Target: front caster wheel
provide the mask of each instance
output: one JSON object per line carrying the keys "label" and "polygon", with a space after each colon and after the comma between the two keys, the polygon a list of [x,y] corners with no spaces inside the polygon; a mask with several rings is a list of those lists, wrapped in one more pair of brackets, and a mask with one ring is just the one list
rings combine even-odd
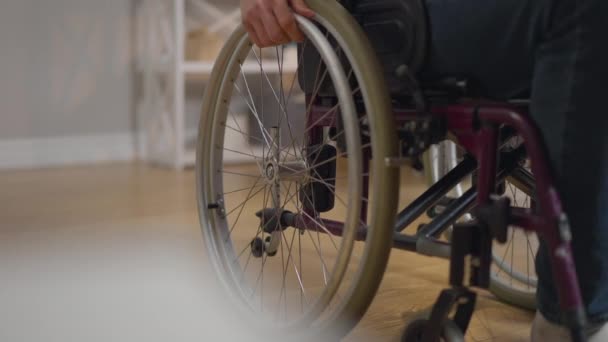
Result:
{"label": "front caster wheel", "polygon": [[265,247],[264,242],[261,238],[257,237],[252,240],[250,244],[251,252],[252,256],[256,258],[261,258],[264,254]]}
{"label": "front caster wheel", "polygon": [[[418,319],[409,324],[402,335],[401,342],[423,342],[423,334],[425,330],[428,323],[428,319]],[[460,329],[454,322],[450,320],[446,320],[443,325],[440,340],[435,342],[443,341],[444,342],[464,342],[464,336]]]}

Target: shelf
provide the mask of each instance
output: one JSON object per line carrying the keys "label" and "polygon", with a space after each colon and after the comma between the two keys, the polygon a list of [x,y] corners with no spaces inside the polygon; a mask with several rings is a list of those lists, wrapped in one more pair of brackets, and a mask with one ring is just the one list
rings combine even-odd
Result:
{"label": "shelf", "polygon": [[[217,54],[218,45],[227,39],[227,35],[239,24],[240,12],[237,1],[215,0],[178,0],[156,1],[138,0],[135,9],[136,21],[137,59],[135,68],[141,74],[142,90],[138,100],[138,105],[146,109],[138,112],[137,118],[139,127],[157,126],[161,128],[156,132],[143,131],[142,135],[151,147],[142,151],[142,157],[152,162],[172,166],[178,169],[193,165],[195,160],[192,141],[193,135],[188,133],[186,114],[186,95],[189,82],[198,82],[205,86],[213,70],[214,62],[211,58]],[[252,75],[265,73],[269,83],[281,80],[283,75],[279,75],[280,70],[285,75],[292,75],[298,70],[298,50],[296,45],[290,45],[280,50],[270,49],[253,51],[241,66],[243,74]],[[215,44],[196,43],[198,47],[205,49],[203,53],[188,53],[188,31],[201,26],[215,38]],[[223,159],[227,163],[242,163],[254,161],[239,154],[226,152]],[[255,144],[244,143],[230,147],[234,150],[249,150],[258,153]],[[236,144],[241,139],[231,139],[226,140]],[[284,65],[279,65],[279,53]],[[248,116],[240,115],[243,120]]]}

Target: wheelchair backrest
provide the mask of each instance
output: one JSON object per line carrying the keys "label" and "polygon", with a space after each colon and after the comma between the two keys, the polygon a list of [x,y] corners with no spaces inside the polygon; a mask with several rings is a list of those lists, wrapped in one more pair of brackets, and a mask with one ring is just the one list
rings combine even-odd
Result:
{"label": "wheelchair backrest", "polygon": [[[427,51],[427,17],[425,8],[422,0],[343,0],[342,4],[354,17],[361,26],[371,42],[384,70],[386,80],[391,94],[402,94],[407,92],[408,82],[396,76],[396,69],[405,63],[413,73],[423,66]],[[314,88],[314,84],[320,58],[314,48],[308,46],[302,54],[304,68],[300,68],[298,77],[302,88],[306,93],[311,93]],[[330,82],[325,82],[320,91],[321,95],[329,95],[333,93],[329,85]],[[346,73],[349,71],[348,66],[344,60]],[[321,75],[323,70],[321,65]]]}

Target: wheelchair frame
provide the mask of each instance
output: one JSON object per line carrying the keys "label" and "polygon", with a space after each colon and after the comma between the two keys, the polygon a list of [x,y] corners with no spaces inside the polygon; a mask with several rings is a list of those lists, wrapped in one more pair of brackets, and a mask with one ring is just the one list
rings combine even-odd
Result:
{"label": "wheelchair frame", "polygon": [[[454,320],[463,332],[467,329],[474,305],[474,294],[463,287],[466,280],[470,286],[488,288],[492,239],[505,243],[507,227],[512,225],[530,232],[535,232],[545,239],[553,257],[552,268],[558,284],[560,302],[566,321],[571,327],[576,340],[583,340],[582,331],[585,320],[581,297],[570,245],[571,235],[567,216],[563,211],[550,168],[546,150],[539,131],[529,115],[526,104],[468,101],[451,104],[431,105],[428,116],[443,121],[447,130],[468,153],[462,162],[398,214],[393,239],[395,248],[432,256],[451,258],[450,273],[450,283],[452,289],[444,291],[437,302],[426,330],[428,341],[438,340],[441,325],[456,304],[459,308]],[[419,231],[415,237],[401,232],[442,199],[447,193],[467,176],[475,172],[478,176],[474,186]],[[495,197],[497,185],[509,176],[528,193],[536,194],[537,210],[511,207],[509,202],[502,201]],[[312,110],[307,128],[309,145],[319,142],[322,127],[334,127],[335,118],[328,112],[329,108],[313,104]],[[393,108],[397,124],[399,128],[411,122],[419,122],[422,114],[418,110],[409,108]],[[435,238],[455,223],[458,218],[472,210],[476,219],[472,222],[454,225],[455,235],[451,245]],[[515,134],[523,139],[523,145],[509,152],[501,151],[500,143]],[[331,235],[341,236],[342,223],[321,218]],[[314,224],[303,217],[295,220],[295,228],[315,230]],[[408,158],[386,159],[387,165],[398,167]],[[532,172],[534,176],[519,164],[526,158],[530,158]],[[357,239],[365,240],[366,228],[361,226]],[[465,267],[471,267],[471,279],[464,280]],[[361,221],[366,222],[366,209],[361,212]],[[470,255],[473,261],[465,265],[465,255]],[[369,170],[369,152],[363,170]],[[364,187],[365,195],[369,185],[365,176]]]}

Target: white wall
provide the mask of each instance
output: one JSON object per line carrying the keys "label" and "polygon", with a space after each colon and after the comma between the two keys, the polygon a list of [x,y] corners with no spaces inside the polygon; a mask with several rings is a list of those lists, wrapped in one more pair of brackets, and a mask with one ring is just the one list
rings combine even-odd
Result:
{"label": "white wall", "polygon": [[133,126],[131,52],[131,0],[0,0],[0,168],[43,166],[69,162],[85,162],[129,159],[133,157]]}

